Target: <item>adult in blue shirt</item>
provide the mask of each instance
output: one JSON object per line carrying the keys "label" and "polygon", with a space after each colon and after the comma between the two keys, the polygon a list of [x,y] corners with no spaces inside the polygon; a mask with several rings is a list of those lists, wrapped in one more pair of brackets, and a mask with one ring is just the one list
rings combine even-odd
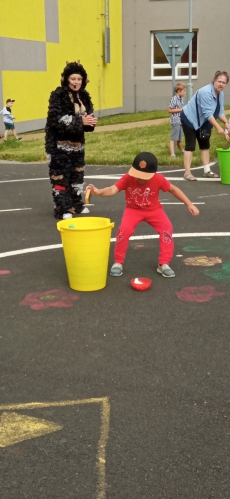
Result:
{"label": "adult in blue shirt", "polygon": [[[204,177],[213,178],[220,176],[211,171],[210,166],[210,153],[209,155],[211,130],[215,127],[219,135],[224,136],[225,140],[229,142],[229,137],[225,130],[230,132],[230,123],[228,123],[224,110],[224,96],[223,91],[226,85],[229,81],[229,76],[227,72],[217,71],[214,76],[212,83],[205,86],[198,90],[188,103],[183,108],[181,115],[181,119],[185,140],[184,165],[185,170],[184,179],[193,181],[197,180],[191,173],[190,169],[193,155],[196,147],[196,139],[201,153],[201,159],[204,166]],[[207,131],[209,136],[205,138],[200,138],[200,129]],[[217,121],[218,118],[224,124],[225,128],[222,128]]]}

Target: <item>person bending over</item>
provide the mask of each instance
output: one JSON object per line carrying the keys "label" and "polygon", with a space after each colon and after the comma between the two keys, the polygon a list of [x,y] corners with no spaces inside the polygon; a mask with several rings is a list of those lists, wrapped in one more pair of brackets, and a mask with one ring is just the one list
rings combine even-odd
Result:
{"label": "person bending over", "polygon": [[169,182],[162,174],[156,173],[158,164],[156,156],[149,152],[142,152],[134,158],[132,166],[128,172],[112,186],[101,189],[96,188],[93,184],[87,185],[85,193],[89,188],[93,195],[107,197],[113,196],[123,190],[125,191],[126,204],[121,223],[116,235],[116,241],[114,255],[114,263],[110,271],[111,276],[121,276],[123,273],[123,266],[128,246],[129,239],[134,232],[137,225],[144,221],[153,227],[159,235],[159,244],[160,248],[158,260],[157,272],[164,277],[175,277],[174,271],[170,268],[169,263],[173,256],[174,244],[172,235],[173,229],[171,223],[163,209],[159,199],[159,191],[169,192],[177,199],[186,205],[190,213],[195,216],[199,215],[199,211],[181,190]]}

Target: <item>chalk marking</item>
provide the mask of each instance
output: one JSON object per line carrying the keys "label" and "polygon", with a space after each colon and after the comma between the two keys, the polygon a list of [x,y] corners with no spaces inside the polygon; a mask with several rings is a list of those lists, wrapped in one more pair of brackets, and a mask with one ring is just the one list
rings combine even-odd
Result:
{"label": "chalk marking", "polygon": [[0,418],[0,447],[4,448],[18,443],[27,440],[40,437],[60,430],[64,427],[55,423],[38,418],[30,417],[24,415],[20,415],[14,412],[3,412]]}
{"label": "chalk marking", "polygon": [[28,210],[32,210],[32,208],[22,208],[20,209],[14,209],[0,210],[0,212],[4,212],[19,211]]}
{"label": "chalk marking", "polygon": [[77,400],[46,403],[40,403],[40,402],[20,404],[4,405],[0,406],[0,411],[21,410],[25,409],[27,410],[31,410],[39,408],[56,407],[63,407],[77,405],[98,403],[102,405],[101,416],[101,420],[100,435],[98,443],[97,458],[97,467],[98,471],[97,482],[97,486],[96,499],[106,499],[106,447],[108,439],[109,430],[110,424],[110,405],[107,397],[102,398],[96,398]]}
{"label": "chalk marking", "polygon": [[[17,250],[0,253],[0,258],[4,258],[10,256],[14,256],[31,253],[48,250],[62,248],[62,244],[56,244],[54,245],[50,245],[30,248],[26,248],[22,250]],[[206,233],[177,233],[173,234],[173,238],[177,238],[206,237],[230,237],[230,232],[208,232]],[[151,234],[153,235],[131,236],[129,240],[143,240],[158,239],[160,235]],[[115,242],[117,238],[111,238],[109,242]]]}

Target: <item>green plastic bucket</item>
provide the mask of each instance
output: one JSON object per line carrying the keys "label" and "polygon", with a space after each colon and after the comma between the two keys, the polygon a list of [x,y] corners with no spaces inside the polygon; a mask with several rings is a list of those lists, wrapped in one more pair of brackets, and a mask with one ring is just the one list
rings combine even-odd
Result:
{"label": "green plastic bucket", "polygon": [[218,155],[218,159],[220,172],[221,183],[224,184],[230,184],[230,148],[228,149],[217,148],[216,150]]}

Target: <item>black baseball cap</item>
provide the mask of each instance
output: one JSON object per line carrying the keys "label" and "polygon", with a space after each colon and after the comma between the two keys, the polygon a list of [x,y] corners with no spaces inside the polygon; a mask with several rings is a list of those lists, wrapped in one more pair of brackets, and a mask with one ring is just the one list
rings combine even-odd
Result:
{"label": "black baseball cap", "polygon": [[7,98],[6,103],[10,102],[14,102],[16,101],[12,99],[8,99]]}
{"label": "black baseball cap", "polygon": [[140,152],[134,159],[133,164],[128,173],[131,177],[139,178],[144,180],[148,180],[152,178],[155,173],[156,173],[158,164],[157,159],[152,153],[148,152]]}

